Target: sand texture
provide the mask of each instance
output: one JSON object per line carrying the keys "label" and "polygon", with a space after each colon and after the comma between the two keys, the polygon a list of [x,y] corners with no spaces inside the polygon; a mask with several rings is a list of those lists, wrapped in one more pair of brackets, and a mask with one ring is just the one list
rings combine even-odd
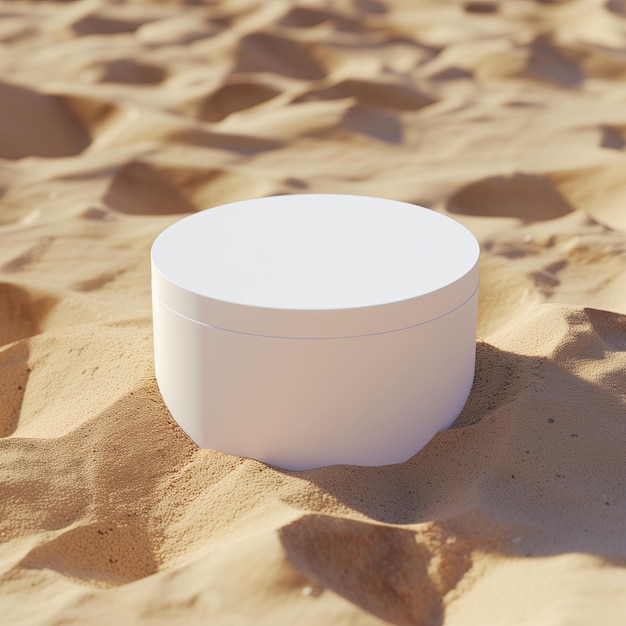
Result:
{"label": "sand texture", "polygon": [[[375,0],[37,1],[3,0],[0,7],[0,620],[8,626],[132,624],[486,626],[622,626],[626,621],[626,4],[625,0],[513,1]],[[274,194],[306,192],[377,195],[424,205],[458,219],[475,233],[482,246],[477,372],[473,391],[458,421],[403,465],[369,468],[340,466],[289,473],[249,460],[197,448],[173,421],[158,392],[153,372],[149,251],[156,234],[184,215],[230,201]]]}

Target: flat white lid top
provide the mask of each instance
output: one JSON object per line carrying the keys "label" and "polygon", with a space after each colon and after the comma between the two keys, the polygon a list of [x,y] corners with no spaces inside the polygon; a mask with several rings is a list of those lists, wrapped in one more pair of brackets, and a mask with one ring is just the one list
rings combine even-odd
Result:
{"label": "flat white lid top", "polygon": [[[285,336],[316,336],[322,312],[329,322],[333,311],[348,321],[345,311],[369,309],[379,321],[362,329],[366,332],[381,332],[401,327],[406,321],[418,323],[461,304],[476,289],[479,248],[474,236],[459,223],[434,211],[406,203],[376,198],[333,194],[314,194],[269,197],[229,204],[191,215],[170,226],[156,240],[152,249],[153,275],[158,298],[167,306],[200,322],[245,332],[282,333],[280,319],[291,311],[290,330]],[[405,303],[414,313],[397,319],[382,320],[380,306]],[[248,326],[245,321],[238,323],[237,318],[255,315],[267,318],[274,311],[274,323]],[[432,301],[422,315],[416,312],[415,305],[425,298]],[[352,332],[341,322],[341,329],[329,329],[332,335]],[[454,291],[442,299],[432,295],[451,287]]]}

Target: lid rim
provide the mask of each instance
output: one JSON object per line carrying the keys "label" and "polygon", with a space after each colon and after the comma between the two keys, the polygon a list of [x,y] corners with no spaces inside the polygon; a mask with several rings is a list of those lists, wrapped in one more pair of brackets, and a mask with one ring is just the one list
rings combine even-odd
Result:
{"label": "lid rim", "polygon": [[476,296],[479,289],[479,283],[477,283],[473,292],[462,302],[453,308],[427,320],[421,321],[410,325],[397,328],[393,328],[366,333],[347,335],[342,334],[338,335],[325,336],[309,336],[277,335],[255,332],[247,332],[243,330],[223,327],[201,321],[187,316],[169,306],[161,300],[155,299],[155,301],[165,307],[171,312],[176,315],[182,317],[192,323],[224,332],[257,337],[262,337],[270,339],[316,340],[356,339],[361,338],[394,333],[406,331],[421,326],[427,325],[451,314],[465,306]]}
{"label": "lid rim", "polygon": [[283,337],[347,337],[389,332],[425,323],[453,310],[471,298],[478,286],[479,243],[469,229],[449,216],[406,202],[346,194],[300,194],[234,202],[188,216],[166,228],[154,241],[151,251],[153,297],[175,312],[201,324],[247,334]]}
{"label": "lid rim", "polygon": [[477,293],[479,285],[478,268],[477,262],[467,273],[458,280],[437,290],[411,298],[388,303],[359,307],[336,309],[283,309],[232,303],[200,295],[173,283],[165,277],[153,265],[152,288],[153,300],[162,304],[175,313],[199,324],[232,332],[253,335],[292,338],[354,337],[391,332],[427,323],[445,315],[464,305]]}

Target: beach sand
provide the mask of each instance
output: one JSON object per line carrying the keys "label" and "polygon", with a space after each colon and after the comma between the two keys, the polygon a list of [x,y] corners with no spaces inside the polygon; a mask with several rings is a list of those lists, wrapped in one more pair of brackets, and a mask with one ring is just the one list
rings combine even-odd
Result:
{"label": "beach sand", "polygon": [[[137,1],[17,2],[0,0],[0,619],[6,626],[143,624],[458,625],[624,625],[626,602],[626,1],[417,1],[401,0],[141,2]],[[482,246],[476,381],[457,422],[404,464],[382,467],[336,466],[294,473],[195,446],[173,421],[158,392],[153,372],[149,249],[158,232],[186,214],[227,202],[275,194],[309,192],[373,195],[416,203],[452,216],[472,230]]]}

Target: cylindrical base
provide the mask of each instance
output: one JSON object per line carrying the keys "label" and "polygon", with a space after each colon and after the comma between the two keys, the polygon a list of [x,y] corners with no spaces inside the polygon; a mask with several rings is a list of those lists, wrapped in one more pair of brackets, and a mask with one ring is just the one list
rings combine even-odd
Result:
{"label": "cylindrical base", "polygon": [[437,319],[402,330],[363,336],[336,338],[285,338],[254,335],[218,329],[181,316],[159,301],[154,302],[155,369],[160,391],[174,418],[199,446],[253,458],[290,470],[300,470],[335,464],[384,465],[406,461],[440,431],[455,421],[469,394],[474,374],[477,297],[476,292],[467,302]]}

